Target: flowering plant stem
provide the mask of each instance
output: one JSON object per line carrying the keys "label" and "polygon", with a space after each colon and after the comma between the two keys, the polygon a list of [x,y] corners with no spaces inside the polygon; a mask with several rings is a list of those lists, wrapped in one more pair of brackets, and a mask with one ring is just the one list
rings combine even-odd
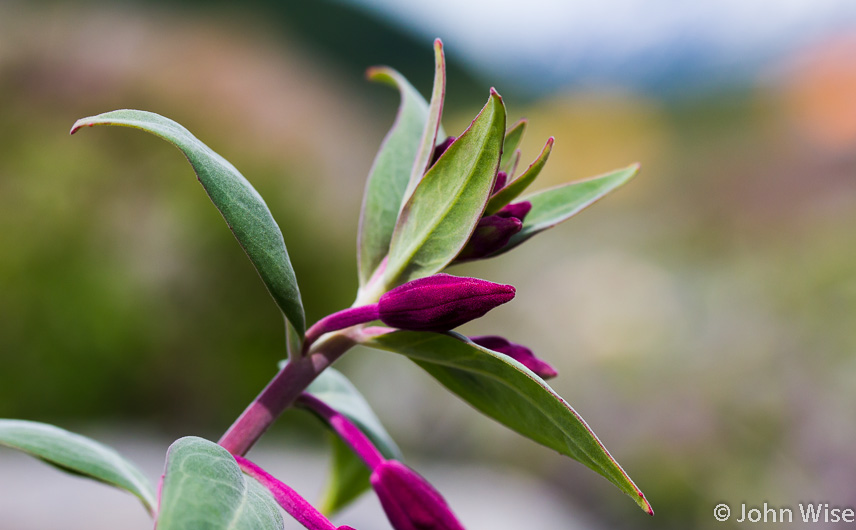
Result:
{"label": "flowering plant stem", "polygon": [[234,455],[244,456],[276,419],[292,404],[317,376],[356,343],[345,331],[330,335],[316,342],[305,355],[290,360],[277,374],[236,420],[217,443]]}

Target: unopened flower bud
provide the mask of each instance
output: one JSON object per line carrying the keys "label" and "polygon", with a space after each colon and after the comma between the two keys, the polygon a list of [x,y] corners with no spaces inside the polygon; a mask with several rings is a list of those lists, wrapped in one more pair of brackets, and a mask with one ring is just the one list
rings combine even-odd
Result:
{"label": "unopened flower bud", "polygon": [[495,214],[497,216],[509,218],[513,217],[523,221],[533,206],[528,200],[506,205]]}
{"label": "unopened flower bud", "polygon": [[456,258],[457,262],[483,258],[502,248],[507,245],[512,236],[522,230],[523,222],[515,217],[506,217],[495,214],[480,219],[469,241]]}
{"label": "unopened flower bud", "polygon": [[442,496],[422,477],[411,469],[395,460],[387,460],[375,469],[371,476],[371,483],[391,524],[395,530],[464,530]]}
{"label": "unopened flower bud", "polygon": [[444,141],[437,145],[436,145],[432,154],[430,165],[434,165],[439,158],[457,138],[453,136],[448,136]]}
{"label": "unopened flower bud", "polygon": [[496,176],[496,179],[492,190],[491,195],[495,194],[505,186],[508,177],[507,173],[503,171],[499,171]]}
{"label": "unopened flower bud", "polygon": [[508,356],[519,362],[544,379],[548,379],[556,376],[557,372],[551,365],[535,356],[532,351],[524,346],[509,341],[502,337],[496,336],[479,336],[477,337],[469,337],[471,341],[483,347]]}
{"label": "unopened flower bud", "polygon": [[378,314],[381,321],[389,326],[401,329],[419,331],[447,331],[482,316],[492,309],[511,300],[515,294],[515,288],[510,285],[498,284],[476,278],[458,277],[445,274],[437,274],[408,282],[393,289],[381,296],[378,303]]}

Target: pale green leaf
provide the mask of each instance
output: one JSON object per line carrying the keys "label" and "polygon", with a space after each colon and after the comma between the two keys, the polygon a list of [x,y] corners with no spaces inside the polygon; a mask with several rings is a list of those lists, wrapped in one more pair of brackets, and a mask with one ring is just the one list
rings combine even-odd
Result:
{"label": "pale green leaf", "polygon": [[174,442],[168,451],[161,494],[161,502],[157,522],[157,530],[282,530],[285,525],[278,505],[269,492],[255,480],[244,475],[230,453],[215,443],[197,437],[185,437]]}
{"label": "pale green leaf", "polygon": [[624,184],[638,173],[639,165],[634,164],[628,167],[595,177],[570,183],[535,193],[521,198],[520,201],[530,201],[533,207],[525,219],[521,231],[514,235],[506,246],[493,255],[503,253],[517,246],[536,234],[554,226],[568,219],[594,203],[610,192]]}
{"label": "pale green leaf", "polygon": [[400,93],[401,101],[395,121],[383,141],[370,170],[363,199],[358,236],[358,267],[360,286],[366,285],[387,253],[395,225],[428,118],[428,104],[422,96],[399,72],[387,67],[376,67],[368,71],[368,78],[396,87]]}
{"label": "pale green leaf", "polygon": [[0,444],[22,451],[53,465],[62,470],[93,479],[127,491],[138,497],[150,513],[154,512],[156,504],[154,491],[147,478],[132,464],[119,455],[115,450],[83,436],[47,424],[22,420],[0,419]]}
{"label": "pale green leaf", "polygon": [[515,199],[537,178],[544,166],[551,152],[554,141],[553,137],[550,137],[538,157],[527,169],[527,170],[516,179],[512,181],[491,197],[485,212],[486,215],[494,214]]}
{"label": "pale green leaf", "polygon": [[580,462],[602,475],[631,497],[644,510],[652,514],[650,506],[642,493],[610,454],[579,414],[544,381],[521,364],[502,354],[480,347],[462,336],[452,332],[445,334],[440,333],[399,331],[369,338],[364,341],[364,345],[405,355],[445,386],[479,411],[521,434]]}
{"label": "pale green leaf", "polygon": [[371,472],[365,464],[338,436],[331,434],[331,464],[325,489],[320,502],[320,510],[327,515],[334,514],[350,504],[370,488],[370,478]]}
{"label": "pale green leaf", "polygon": [[162,138],[179,148],[189,161],[203,187],[253,264],[280,309],[301,336],[305,330],[305,316],[297,283],[281,232],[263,199],[234,166],[199,140],[180,124],[154,113],[135,110],[119,110],[77,120],[72,129],[72,134],[81,128],[99,125],[114,125],[141,129]]}
{"label": "pale green leaf", "polygon": [[387,288],[440,271],[454,259],[467,242],[483,211],[493,186],[499,161],[505,125],[505,110],[500,96],[492,90],[488,102],[467,130],[457,138],[426,174],[401,212],[390,245],[389,259],[381,284]]}
{"label": "pale green leaf", "polygon": [[514,163],[514,154],[520,146],[524,134],[529,122],[525,119],[520,119],[509,127],[505,135],[503,146],[503,151],[499,169],[506,172],[509,178],[513,177],[511,169]]}
{"label": "pale green leaf", "polygon": [[440,124],[444,102],[446,85],[446,66],[442,43],[439,38],[434,41],[435,61],[435,74],[432,94],[427,118],[419,147],[412,168],[407,188],[401,202],[402,208],[424,175],[431,160],[441,127]]}

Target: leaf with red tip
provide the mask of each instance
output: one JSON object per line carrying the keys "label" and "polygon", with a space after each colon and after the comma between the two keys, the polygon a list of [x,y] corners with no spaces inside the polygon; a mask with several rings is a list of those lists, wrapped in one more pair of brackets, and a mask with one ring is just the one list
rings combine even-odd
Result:
{"label": "leaf with red tip", "polygon": [[[436,39],[434,43],[435,61],[435,74],[432,95],[428,110],[428,115],[420,144],[412,168],[408,184],[401,203],[402,208],[423,177],[431,161],[438,135],[441,128],[440,123],[443,109],[446,86],[446,66],[441,39]],[[445,133],[441,137],[445,137]]]}
{"label": "leaf with red tip", "polygon": [[516,198],[537,178],[547,161],[551,152],[554,141],[554,137],[550,137],[539,155],[533,163],[528,167],[526,171],[492,196],[485,210],[485,214],[489,215],[497,212]]}
{"label": "leaf with red tip", "polygon": [[481,216],[492,189],[498,166],[505,127],[505,110],[500,95],[492,89],[488,102],[472,123],[442,155],[424,177],[402,210],[392,237],[388,262],[381,283],[384,290],[417,278],[428,276],[441,270],[452,261],[466,243]]}
{"label": "leaf with red tip", "polygon": [[479,346],[455,332],[440,333],[398,331],[381,335],[366,336],[362,341],[363,345],[405,355],[445,386],[482,413],[521,434],[580,462],[603,476],[632,498],[646,512],[653,513],[649,504],[642,493],[608,451],[580,415],[545,382],[523,365],[507,356]]}
{"label": "leaf with red tip", "polygon": [[634,164],[625,168],[599,176],[566,184],[523,197],[522,200],[531,201],[532,208],[525,220],[521,231],[514,235],[506,246],[493,255],[499,255],[517,246],[533,236],[570,218],[594,203],[610,192],[623,185],[635,176],[639,170],[639,164]]}

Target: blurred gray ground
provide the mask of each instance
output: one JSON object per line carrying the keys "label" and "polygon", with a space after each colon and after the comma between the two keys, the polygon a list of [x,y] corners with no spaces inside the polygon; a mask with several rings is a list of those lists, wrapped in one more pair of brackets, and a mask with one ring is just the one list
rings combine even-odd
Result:
{"label": "blurred gray ground", "polygon": [[[151,521],[135,497],[98,483],[65,474],[20,453],[3,449],[0,454],[0,530],[44,530],[54,528],[69,530],[143,530],[152,528]],[[549,528],[598,530],[599,526],[582,516],[580,511],[536,480],[514,472],[503,472],[500,468],[465,464],[428,464],[425,468],[418,462],[408,462],[431,481],[444,495],[467,528],[477,529],[500,528],[527,528],[531,523],[528,513],[537,513],[539,522]],[[305,448],[277,447],[268,442],[253,451],[250,457],[312,501],[319,495],[326,472],[327,461],[323,452]],[[161,473],[167,441],[150,436],[108,432],[92,434],[111,445],[135,463],[155,482]],[[375,496],[368,491],[361,499],[333,519],[335,523],[350,525],[361,530],[389,528]],[[286,517],[286,530],[304,528]]]}

